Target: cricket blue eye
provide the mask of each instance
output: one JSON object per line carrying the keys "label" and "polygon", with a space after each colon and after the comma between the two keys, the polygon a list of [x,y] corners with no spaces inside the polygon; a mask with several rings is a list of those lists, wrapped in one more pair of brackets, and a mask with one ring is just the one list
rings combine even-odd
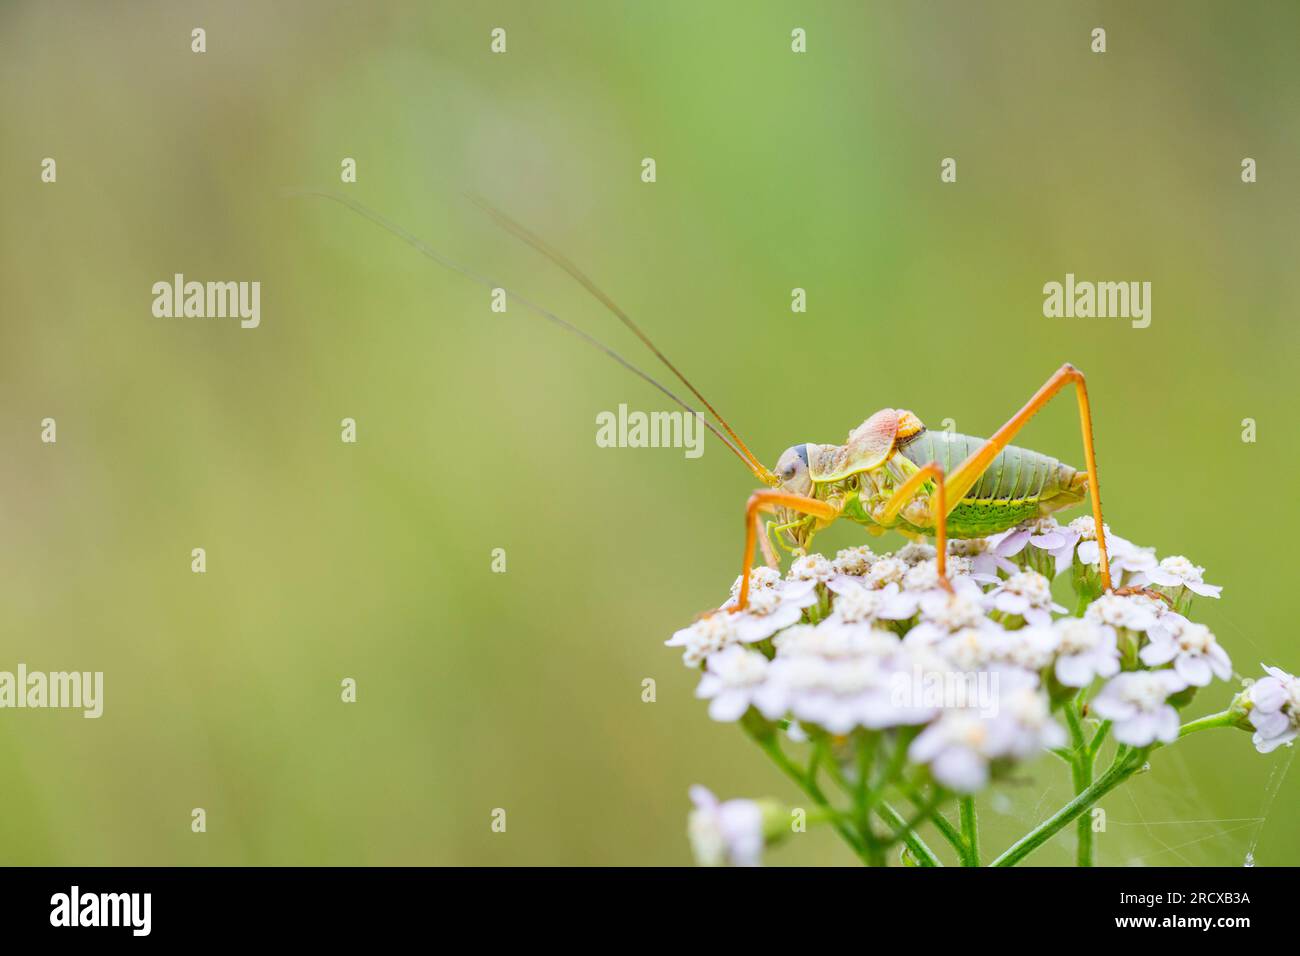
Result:
{"label": "cricket blue eye", "polygon": [[808,463],[808,448],[807,444],[802,444],[794,447],[794,449],[803,462],[806,467]]}

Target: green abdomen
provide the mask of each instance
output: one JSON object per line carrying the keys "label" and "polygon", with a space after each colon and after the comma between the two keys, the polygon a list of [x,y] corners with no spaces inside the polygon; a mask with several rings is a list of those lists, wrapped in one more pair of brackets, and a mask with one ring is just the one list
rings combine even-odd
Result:
{"label": "green abdomen", "polygon": [[[1025,520],[1077,502],[1084,496],[1073,469],[1050,456],[1010,445],[993,460],[988,469],[950,513],[947,528],[950,538],[981,537],[1009,529]],[[902,447],[899,452],[919,467],[935,459],[949,475],[966,458],[983,446],[985,439],[940,431],[926,431]],[[910,528],[929,534],[933,529]]]}

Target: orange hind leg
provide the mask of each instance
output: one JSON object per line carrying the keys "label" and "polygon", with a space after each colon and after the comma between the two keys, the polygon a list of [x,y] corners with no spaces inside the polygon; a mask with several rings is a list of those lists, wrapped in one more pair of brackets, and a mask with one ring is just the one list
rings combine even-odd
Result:
{"label": "orange hind leg", "polygon": [[1091,414],[1084,374],[1067,362],[1059,368],[1016,414],[1010,419],[978,450],[961,463],[948,478],[949,496],[947,507],[949,512],[980,478],[996,456],[1008,446],[1014,437],[1033,416],[1067,385],[1073,383],[1076,388],[1084,453],[1100,558],[1100,575],[1103,589],[1108,592],[1112,590],[1109,561],[1106,544],[1095,455]]}
{"label": "orange hind leg", "polygon": [[1030,400],[979,449],[962,462],[946,479],[942,467],[932,461],[908,478],[873,517],[886,527],[916,493],[927,478],[935,479],[936,490],[930,502],[936,537],[938,571],[944,588],[952,589],[946,575],[946,521],[948,515],[1029,420],[1061,390],[1072,383],[1076,386],[1089,489],[1100,557],[1100,573],[1103,589],[1108,592],[1112,590],[1094,448],[1090,407],[1083,373],[1067,362],[1032,396]]}

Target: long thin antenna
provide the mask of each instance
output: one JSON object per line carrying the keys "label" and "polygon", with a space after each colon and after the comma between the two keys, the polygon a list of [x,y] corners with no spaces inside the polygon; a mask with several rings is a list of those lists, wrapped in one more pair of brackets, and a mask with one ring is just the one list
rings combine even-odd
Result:
{"label": "long thin antenna", "polygon": [[660,391],[672,401],[694,415],[748,467],[760,480],[767,481],[766,469],[758,470],[751,455],[747,455],[697,410],[652,377],[599,340],[546,309],[500,284],[441,255],[415,236],[368,207],[352,199],[331,193],[307,190],[288,190],[287,195],[297,197],[310,197],[330,200],[345,206],[401,240],[445,268],[460,274],[490,289],[502,288],[511,299],[562,329],[578,337]]}
{"label": "long thin antenna", "polygon": [[622,308],[573,262],[526,227],[513,219],[480,196],[467,194],[468,198],[485,212],[500,226],[560,267],[599,301],[642,341],[646,346],[690,391],[708,410],[744,454],[752,470],[766,483],[773,486],[779,483],[769,470],[760,463],[742,440],[712,405],[670,360],[658,348]]}

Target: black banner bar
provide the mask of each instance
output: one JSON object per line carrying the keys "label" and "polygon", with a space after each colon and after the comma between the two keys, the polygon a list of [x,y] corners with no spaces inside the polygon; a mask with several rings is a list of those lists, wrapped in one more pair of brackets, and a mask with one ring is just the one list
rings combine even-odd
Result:
{"label": "black banner bar", "polygon": [[506,869],[13,869],[0,871],[0,912],[7,939],[74,937],[79,944],[106,942],[236,942],[251,940],[397,942],[417,934],[433,940],[444,934],[531,926],[544,936],[612,920],[630,932],[675,921],[722,920],[711,932],[760,938],[774,922],[792,927],[819,921],[826,932],[847,932],[865,945],[906,935],[919,945],[950,940],[1012,941],[1030,933],[1061,933],[1071,940],[1197,934],[1227,943],[1253,931],[1290,932],[1294,925],[1295,869],[962,869],[814,870],[769,868],[758,870],[641,869],[602,870]]}

